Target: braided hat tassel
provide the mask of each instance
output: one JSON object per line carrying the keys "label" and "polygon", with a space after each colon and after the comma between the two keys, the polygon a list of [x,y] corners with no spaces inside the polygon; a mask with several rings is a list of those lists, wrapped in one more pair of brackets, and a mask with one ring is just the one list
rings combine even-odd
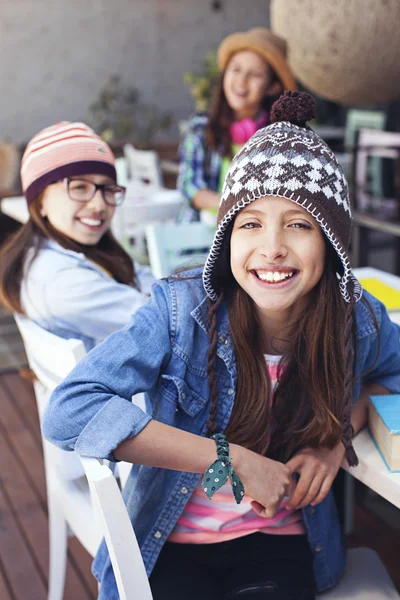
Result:
{"label": "braided hat tassel", "polygon": [[352,440],[354,436],[354,429],[351,423],[353,384],[353,361],[352,338],[352,333],[353,311],[354,301],[346,305],[345,324],[345,341],[346,370],[344,388],[344,405],[342,441],[345,449],[345,457],[350,467],[358,466],[358,459],[353,446]]}

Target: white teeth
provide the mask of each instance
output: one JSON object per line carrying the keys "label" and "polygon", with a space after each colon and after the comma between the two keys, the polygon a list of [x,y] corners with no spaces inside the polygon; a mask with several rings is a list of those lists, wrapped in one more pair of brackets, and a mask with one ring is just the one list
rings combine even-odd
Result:
{"label": "white teeth", "polygon": [[261,280],[269,282],[277,282],[282,281],[289,278],[293,276],[294,272],[274,272],[270,271],[268,272],[257,272],[257,275]]}
{"label": "white teeth", "polygon": [[80,218],[80,221],[84,224],[91,226],[100,226],[102,223],[102,221],[98,219],[86,218]]}

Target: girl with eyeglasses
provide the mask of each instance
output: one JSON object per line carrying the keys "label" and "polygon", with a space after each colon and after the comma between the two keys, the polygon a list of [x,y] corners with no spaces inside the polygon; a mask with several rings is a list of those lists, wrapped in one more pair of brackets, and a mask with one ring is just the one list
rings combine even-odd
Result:
{"label": "girl with eyeglasses", "polygon": [[83,123],[60,122],[39,132],[28,144],[22,159],[21,171],[22,187],[28,204],[30,217],[27,223],[5,243],[0,252],[0,301],[10,310],[27,316],[44,328],[62,337],[82,339],[88,351],[111,333],[127,324],[133,312],[145,303],[153,279],[148,269],[135,265],[110,231],[111,220],[116,208],[124,201],[125,189],[116,183],[115,159],[108,145]]}

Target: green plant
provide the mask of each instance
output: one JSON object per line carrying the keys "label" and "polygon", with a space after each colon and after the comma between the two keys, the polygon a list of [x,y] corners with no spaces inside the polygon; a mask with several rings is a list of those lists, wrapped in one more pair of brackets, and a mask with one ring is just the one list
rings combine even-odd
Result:
{"label": "green plant", "polygon": [[196,112],[206,112],[208,109],[213,88],[218,78],[218,70],[215,52],[207,52],[204,57],[203,62],[203,70],[201,74],[196,74],[192,72],[186,72],[183,77],[183,82],[188,88],[194,102],[194,107]]}
{"label": "green plant", "polygon": [[161,112],[157,106],[140,102],[140,94],[136,87],[125,85],[119,75],[114,74],[109,76],[105,84],[100,90],[98,97],[88,108],[89,115],[88,119],[89,123],[105,141],[112,142],[133,138],[136,143],[148,143],[158,132],[169,128],[173,122],[172,114],[168,112]]}

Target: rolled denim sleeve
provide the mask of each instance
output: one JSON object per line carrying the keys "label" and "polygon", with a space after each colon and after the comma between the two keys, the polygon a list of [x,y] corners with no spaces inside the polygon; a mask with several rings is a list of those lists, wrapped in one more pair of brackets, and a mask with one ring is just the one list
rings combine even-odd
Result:
{"label": "rolled denim sleeve", "polygon": [[111,335],[108,339],[88,353],[63,382],[54,390],[42,420],[42,430],[46,439],[65,450],[75,450],[81,455],[114,460],[112,453],[121,442],[136,435],[147,425],[152,418],[131,402],[132,395],[149,390],[157,381],[161,370],[168,364],[171,354],[171,349],[169,329],[168,285],[165,281],[153,286],[152,296],[148,303],[136,313],[130,325]]}
{"label": "rolled denim sleeve", "polygon": [[379,304],[379,311],[375,311],[376,316],[381,316],[378,319],[379,328],[380,332],[379,336],[375,336],[369,348],[364,367],[365,376],[361,379],[365,383],[374,383],[384,386],[390,393],[400,393],[400,327],[395,323],[391,321],[387,312],[383,304],[375,300],[376,304]]}

